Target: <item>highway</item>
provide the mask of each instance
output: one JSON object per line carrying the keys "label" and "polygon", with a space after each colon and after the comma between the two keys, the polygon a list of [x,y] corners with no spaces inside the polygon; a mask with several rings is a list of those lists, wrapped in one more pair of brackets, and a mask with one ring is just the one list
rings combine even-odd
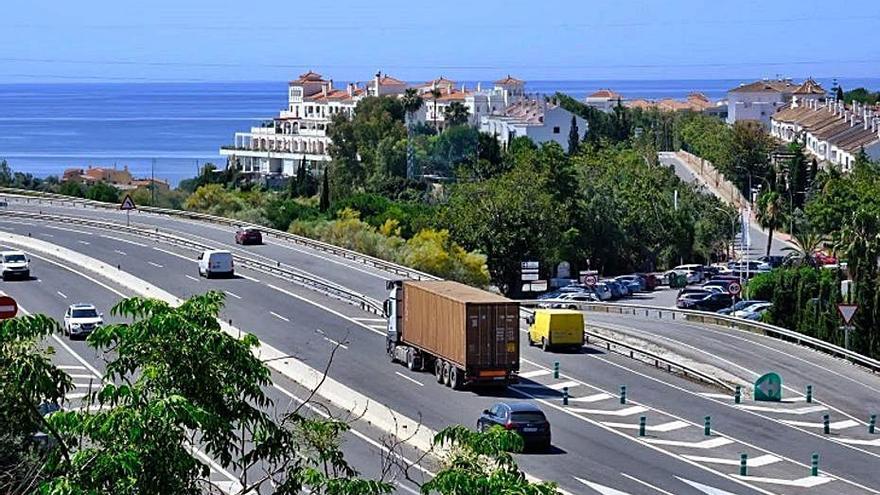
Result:
{"label": "highway", "polygon": [[[720,493],[695,488],[693,482],[734,493],[876,493],[880,483],[870,467],[877,463],[880,445],[845,443],[841,439],[872,442],[851,426],[826,439],[808,427],[781,422],[790,416],[803,423],[815,422],[815,413],[798,414],[804,403],[780,404],[775,412],[733,407],[731,399],[717,397],[719,390],[674,376],[622,356],[590,349],[580,354],[548,354],[527,347],[523,351],[523,384],[500,396],[539,401],[554,426],[554,453],[519,455],[521,467],[538,478],[556,480],[571,493],[614,493],[598,485],[629,493]],[[120,233],[83,227],[0,218],[0,230],[27,235],[81,252],[182,297],[214,288],[227,292],[227,306],[223,316],[277,348],[290,352],[313,367],[323,367],[335,342],[343,344],[330,373],[333,378],[435,430],[451,423],[473,424],[479,412],[499,398],[490,393],[456,392],[437,385],[430,374],[413,373],[388,363],[384,354],[383,323],[374,315],[259,272],[241,271],[246,278],[218,281],[197,278],[193,252]],[[694,325],[674,327],[650,319],[605,315],[605,323],[657,338],[674,338],[676,333],[703,352],[701,358],[725,367],[737,366],[762,372],[760,356],[775,364],[784,353],[830,369],[814,381],[817,398],[827,404],[837,422],[838,409],[863,421],[871,402],[837,400],[850,394],[842,387],[875,387],[860,370],[831,368],[823,356],[766,338],[750,336],[755,342],[733,341],[733,337],[705,338],[730,347],[727,352],[694,341],[693,334],[712,330]],[[388,274],[355,263],[274,241],[268,245],[244,248],[381,299]],[[67,269],[45,270],[52,263],[35,258],[34,271],[41,281],[3,284],[3,290],[24,301],[35,297],[42,305],[31,309],[59,315],[73,296],[92,302],[114,300]],[[228,248],[232,238],[230,230],[151,215],[138,215],[137,224],[149,224]],[[794,395],[811,366],[792,357],[779,368]],[[744,481],[735,476],[740,451],[758,460]],[[58,214],[94,215],[125,222],[118,213],[57,207]],[[805,482],[811,452],[821,452],[823,476]],[[641,414],[649,418],[649,436],[640,439],[633,428]],[[370,454],[355,447],[346,450],[358,464],[370,465]],[[716,433],[704,439],[701,424],[705,415],[711,415]],[[574,398],[568,408],[561,404],[559,388],[569,386]],[[628,387],[630,401],[620,405],[617,395],[620,384]],[[554,381],[548,370],[558,359],[564,375]],[[747,356],[737,356],[732,345],[754,346]],[[27,292],[41,285],[42,297]]]}

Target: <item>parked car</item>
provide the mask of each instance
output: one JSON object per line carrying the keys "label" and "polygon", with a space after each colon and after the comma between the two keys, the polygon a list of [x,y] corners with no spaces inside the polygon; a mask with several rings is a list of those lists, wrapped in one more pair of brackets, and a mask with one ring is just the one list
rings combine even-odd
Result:
{"label": "parked car", "polygon": [[547,309],[554,308],[579,309],[576,303],[583,302],[595,302],[599,301],[598,297],[593,293],[589,292],[570,292],[560,294],[553,298],[559,301],[554,302],[539,303],[537,307]]}
{"label": "parked car", "polygon": [[772,307],[772,303],[766,302],[755,304],[733,313],[733,316],[755,321],[760,320],[764,313]]}
{"label": "parked car", "polygon": [[712,292],[700,287],[695,288],[685,288],[680,290],[677,296],[677,300],[685,296],[693,294],[698,294],[704,296],[708,295]]}
{"label": "parked car", "polygon": [[673,268],[672,271],[681,272],[693,272],[696,279],[694,283],[699,283],[704,279],[705,271],[705,267],[700,264],[683,264],[685,265],[680,265]]}
{"label": "parked car", "polygon": [[767,303],[767,301],[757,300],[742,300],[735,303],[733,307],[723,308],[717,311],[717,313],[725,315],[730,315],[738,311],[744,310],[753,305],[758,304]]}
{"label": "parked car", "polygon": [[767,255],[757,258],[757,261],[761,262],[766,263],[772,268],[777,268],[783,265],[787,256],[779,255],[775,255],[765,256]]}
{"label": "parked car", "polygon": [[827,265],[835,265],[839,262],[835,257],[823,252],[818,252],[814,254],[814,258],[818,265],[822,266]]}
{"label": "parked car", "polygon": [[599,282],[593,287],[593,291],[600,301],[606,301],[612,299],[612,294],[610,288],[606,284]]}
{"label": "parked car", "polygon": [[608,287],[611,293],[611,299],[615,300],[619,299],[628,295],[628,292],[626,292],[622,285],[615,281],[611,280],[604,280],[600,282]]}
{"label": "parked car", "polygon": [[684,295],[680,297],[676,300],[676,307],[680,309],[696,309],[696,303],[712,294],[706,291],[702,291],[698,293],[689,293]]}
{"label": "parked car", "polygon": [[477,431],[484,431],[493,426],[500,426],[508,430],[515,430],[523,439],[526,447],[537,447],[543,450],[549,449],[552,441],[551,426],[542,410],[533,404],[521,402],[500,402],[483,411],[477,422]]}
{"label": "parked car", "polygon": [[726,307],[731,307],[733,304],[733,298],[730,294],[722,292],[717,292],[709,295],[702,299],[695,301],[691,309],[714,312]]}
{"label": "parked car", "polygon": [[711,280],[700,286],[707,290],[718,291],[725,292],[729,292],[729,288],[730,284],[736,282],[733,280]]}
{"label": "parked car", "polygon": [[746,273],[744,272],[754,273],[767,272],[772,269],[769,263],[753,260],[743,260],[729,263],[729,267],[733,272]]}
{"label": "parked car", "polygon": [[262,244],[262,236],[260,230],[253,228],[241,228],[236,231],[235,238],[235,244],[246,245],[252,244],[257,245]]}
{"label": "parked car", "polygon": [[712,274],[711,278],[714,278],[715,276],[727,274],[731,273],[731,269],[729,267],[727,263],[713,263],[710,267],[714,269],[715,274]]}
{"label": "parked car", "polygon": [[229,251],[219,250],[204,250],[198,258],[198,270],[199,276],[210,278],[215,275],[232,277],[234,274],[234,264],[232,255]]}
{"label": "parked car", "polygon": [[4,281],[14,278],[22,279],[26,279],[30,278],[30,273],[29,260],[23,251],[13,250],[0,252],[0,272]]}
{"label": "parked car", "polygon": [[77,337],[85,337],[101,325],[103,325],[103,315],[97,311],[94,305],[90,304],[73,304],[68,307],[63,319],[63,327],[64,333],[72,338]]}
{"label": "parked car", "polygon": [[631,295],[637,292],[645,290],[645,280],[640,277],[636,275],[617,276],[615,280],[620,283],[625,285],[628,289]]}
{"label": "parked car", "polygon": [[638,273],[634,275],[641,278],[644,282],[643,284],[644,290],[651,291],[655,290],[657,286],[661,285],[661,280],[657,275],[653,274]]}

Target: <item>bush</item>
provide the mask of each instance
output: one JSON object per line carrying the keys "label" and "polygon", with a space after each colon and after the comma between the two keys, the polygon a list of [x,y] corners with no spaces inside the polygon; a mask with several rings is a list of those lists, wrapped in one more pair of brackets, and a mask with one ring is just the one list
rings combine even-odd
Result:
{"label": "bush", "polygon": [[119,190],[111,185],[101,182],[99,182],[88,188],[85,194],[85,197],[92,200],[111,203],[115,203],[119,201]]}

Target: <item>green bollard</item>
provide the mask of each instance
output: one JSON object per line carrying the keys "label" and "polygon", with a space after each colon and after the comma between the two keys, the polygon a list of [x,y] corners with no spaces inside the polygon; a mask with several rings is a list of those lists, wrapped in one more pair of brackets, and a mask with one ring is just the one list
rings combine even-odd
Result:
{"label": "green bollard", "polygon": [[569,388],[564,386],[563,391],[563,405],[568,405],[569,403]]}
{"label": "green bollard", "polygon": [[740,476],[747,476],[747,461],[748,457],[746,453],[741,453],[740,456],[740,473],[739,471]]}
{"label": "green bollard", "polygon": [[810,471],[811,476],[818,476],[819,467],[819,454],[817,453],[813,453],[811,457],[811,473]]}
{"label": "green bollard", "polygon": [[870,415],[868,432],[870,433],[868,434],[873,434],[875,433],[876,425],[876,414],[872,414],[873,415]]}
{"label": "green bollard", "polygon": [[627,387],[623,384],[620,388],[620,404],[626,404],[627,396]]}
{"label": "green bollard", "polygon": [[640,437],[644,437],[646,432],[646,416],[641,416],[639,422],[639,435]]}
{"label": "green bollard", "polygon": [[740,404],[741,402],[741,386],[737,385],[735,390],[734,399],[736,404]]}
{"label": "green bollard", "polygon": [[830,416],[826,413],[823,417],[823,430],[824,434],[830,434]]}
{"label": "green bollard", "polygon": [[807,385],[806,388],[806,403],[812,403],[813,401],[813,389],[812,385]]}
{"label": "green bollard", "polygon": [[704,435],[706,436],[710,436],[711,434],[711,417],[709,416],[705,416],[704,421]]}
{"label": "green bollard", "polygon": [[553,363],[553,376],[554,380],[559,378],[560,364],[558,361]]}

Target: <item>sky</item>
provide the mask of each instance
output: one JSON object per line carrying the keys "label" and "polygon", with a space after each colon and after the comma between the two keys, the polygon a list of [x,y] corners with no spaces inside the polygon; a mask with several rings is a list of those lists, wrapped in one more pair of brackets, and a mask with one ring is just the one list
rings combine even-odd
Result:
{"label": "sky", "polygon": [[439,0],[307,1],[299,0],[149,0],[140,2],[113,0],[43,0],[5,3],[0,9],[0,82],[189,81],[251,81],[286,80],[311,69],[340,81],[366,79],[379,70],[405,80],[418,81],[442,75],[459,80],[489,80],[508,74],[530,80],[675,79],[787,77],[880,77],[880,44],[876,28],[880,19],[880,3],[876,0],[847,0],[839,3],[809,0],[541,0],[473,1]]}

